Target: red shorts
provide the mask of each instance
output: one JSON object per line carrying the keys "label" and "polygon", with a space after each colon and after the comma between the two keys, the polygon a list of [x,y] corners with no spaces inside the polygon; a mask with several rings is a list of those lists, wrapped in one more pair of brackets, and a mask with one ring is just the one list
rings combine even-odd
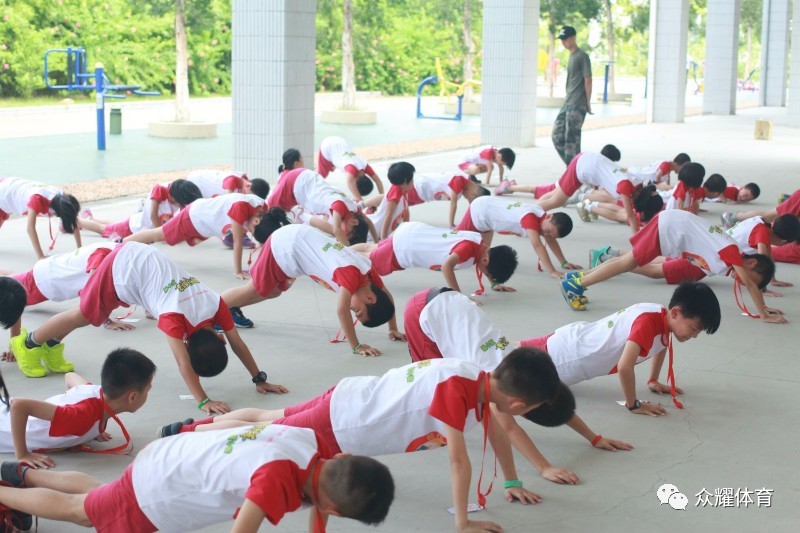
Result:
{"label": "red shorts", "polygon": [[571,196],[584,184],[578,179],[577,172],[577,163],[582,154],[578,153],[571,161],[566,170],[557,183],[558,187],[565,193],[567,197]]}
{"label": "red shorts", "polygon": [[310,400],[284,409],[284,417],[276,420],[272,423],[283,425],[313,429],[323,440],[328,446],[333,455],[342,453],[335,436],[332,428],[330,412],[331,399],[335,386],[331,388],[321,395]]}
{"label": "red shorts", "polygon": [[471,217],[470,207],[468,207],[462,219],[456,227],[455,229],[458,231],[470,231],[479,232],[479,230],[475,227]]}
{"label": "red shorts", "polygon": [[102,236],[107,238],[114,234],[121,238],[124,238],[132,234],[129,223],[129,219],[124,221],[107,225],[102,232]]}
{"label": "red shorts", "polygon": [[376,248],[371,252],[369,258],[372,264],[372,271],[376,273],[380,276],[384,276],[403,269],[399,264],[393,249],[393,237],[389,236],[378,244]]}
{"label": "red shorts", "polygon": [[800,244],[796,243],[792,243],[784,245],[771,247],[772,256],[773,260],[781,262],[800,264]]}
{"label": "red shorts", "polygon": [[43,295],[39,289],[35,281],[32,270],[27,271],[27,272],[10,276],[21,284],[27,293],[26,306],[34,305],[48,300],[48,298]]}
{"label": "red shorts", "polygon": [[0,226],[1,228],[4,223],[4,222],[10,218],[10,215],[4,211],[0,210]]}
{"label": "red shorts", "polygon": [[130,464],[119,479],[92,490],[86,496],[84,503],[84,511],[95,529],[100,533],[148,533],[158,531],[142,511],[138,505],[132,483],[132,474],[133,464]]}
{"label": "red shorts", "polygon": [[470,167],[474,165],[473,163],[467,161],[467,162],[460,163],[458,166],[459,169],[463,171],[467,171]]}
{"label": "red shorts", "polygon": [[113,272],[113,264],[119,251],[124,245],[120,245],[110,252],[90,277],[83,289],[79,292],[80,300],[79,306],[82,314],[90,324],[97,327],[101,326],[110,316],[113,311],[119,307],[129,307],[129,303],[120,301],[114,287]]}
{"label": "red shorts", "polygon": [[409,353],[413,362],[429,359],[439,358],[443,357],[438,347],[421,329],[419,321],[421,313],[427,302],[427,297],[430,289],[426,289],[413,296],[406,304],[404,316],[404,328],[407,338]]}
{"label": "red shorts", "polygon": [[685,281],[698,281],[706,277],[706,273],[702,270],[687,260],[682,258],[672,258],[668,257],[666,261],[662,264],[662,268],[667,284],[679,284]]}
{"label": "red shorts", "polygon": [[779,216],[786,214],[793,214],[800,217],[800,189],[797,189],[788,199],[781,203],[775,208]]}
{"label": "red shorts", "polygon": [[325,179],[335,167],[331,161],[329,161],[323,156],[321,151],[319,150],[317,160],[317,167],[316,172]]}
{"label": "red shorts", "polygon": [[251,279],[256,290],[260,295],[266,298],[270,296],[276,288],[283,292],[289,289],[291,285],[290,279],[282,270],[276,261],[271,251],[271,239],[267,239],[262,248],[256,260],[250,268]]}
{"label": "red shorts", "polygon": [[521,346],[536,348],[548,353],[547,346],[547,340],[554,334],[552,333],[541,337],[524,340],[520,341]]}
{"label": "red shorts", "polygon": [[638,266],[646,265],[661,254],[658,226],[658,215],[629,239],[633,249],[633,254]]}
{"label": "red shorts", "polygon": [[185,242],[191,246],[194,246],[200,242],[207,239],[207,237],[199,234],[193,224],[189,215],[190,206],[185,207],[187,208],[182,209],[173,217],[169,221],[162,225],[162,227],[166,243],[173,246],[182,242]]}
{"label": "red shorts", "polygon": [[552,184],[535,186],[534,193],[534,198],[537,199],[552,191],[556,188],[556,184],[554,183]]}

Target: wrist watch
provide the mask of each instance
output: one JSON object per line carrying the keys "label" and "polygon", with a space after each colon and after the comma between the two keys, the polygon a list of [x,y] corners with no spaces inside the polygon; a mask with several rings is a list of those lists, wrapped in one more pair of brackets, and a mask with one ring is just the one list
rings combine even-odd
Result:
{"label": "wrist watch", "polygon": [[266,382],[268,377],[266,372],[262,371],[258,371],[260,372],[252,378],[252,382],[255,384],[264,383]]}
{"label": "wrist watch", "polygon": [[630,411],[636,410],[637,409],[641,407],[641,402],[637,399],[632,406],[628,406],[626,402],[626,408]]}

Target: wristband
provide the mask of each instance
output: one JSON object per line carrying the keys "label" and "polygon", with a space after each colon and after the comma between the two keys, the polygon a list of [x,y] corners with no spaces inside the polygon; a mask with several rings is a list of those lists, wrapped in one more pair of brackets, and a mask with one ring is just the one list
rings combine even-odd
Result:
{"label": "wristband", "polygon": [[353,348],[352,353],[357,355],[358,351],[362,345],[360,342],[356,347]]}
{"label": "wristband", "polygon": [[211,401],[212,401],[209,397],[205,397],[202,401],[198,403],[198,409],[202,409],[205,405]]}
{"label": "wristband", "polygon": [[652,383],[654,383],[658,381],[656,378],[652,378],[647,382],[647,386],[648,385]]}
{"label": "wristband", "polygon": [[564,268],[565,268],[565,267],[569,262],[566,260],[565,260],[561,263],[561,267]]}
{"label": "wristband", "polygon": [[593,447],[597,445],[598,442],[603,438],[601,434],[598,434],[591,442],[591,444]]}
{"label": "wristband", "polygon": [[523,482],[520,480],[508,480],[504,482],[504,488],[507,489],[519,487],[523,487]]}
{"label": "wristband", "polygon": [[501,285],[498,283],[492,283],[491,286],[491,290],[493,290],[494,291],[496,286]]}

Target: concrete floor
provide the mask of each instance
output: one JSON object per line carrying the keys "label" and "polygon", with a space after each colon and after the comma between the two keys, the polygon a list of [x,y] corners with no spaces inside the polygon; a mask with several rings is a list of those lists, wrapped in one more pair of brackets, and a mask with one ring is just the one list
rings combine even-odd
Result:
{"label": "concrete floor", "polygon": [[[800,394],[800,367],[794,342],[800,317],[800,267],[781,264],[779,278],[797,284],[769,303],[784,310],[790,322],[785,326],[767,325],[741,316],[734,301],[732,281],[720,277],[709,280],[723,306],[723,322],[718,333],[675,346],[677,383],[686,391],[683,411],[667,405],[667,417],[632,416],[614,402],[622,398],[617,378],[610,375],[574,386],[580,415],[600,434],[634,443],[635,451],[611,453],[594,449],[568,428],[542,429],[522,422],[552,464],[576,471],[582,484],[564,487],[544,480],[518,456],[517,469],[526,487],[544,496],[541,504],[526,507],[505,503],[498,488],[489,498],[488,510],[470,517],[498,522],[508,531],[734,531],[797,531],[800,524],[797,505],[800,487],[793,473],[800,463],[798,439],[800,418],[791,398]],[[290,388],[289,395],[257,396],[239,362],[233,360],[223,375],[203,382],[212,398],[228,400],[234,408],[249,406],[275,408],[308,399],[349,375],[379,374],[409,361],[405,345],[388,341],[385,328],[359,331],[360,339],[385,351],[382,357],[369,359],[353,356],[345,346],[327,342],[338,329],[334,296],[306,279],[300,279],[284,297],[246,309],[257,327],[240,332],[271,379]],[[681,150],[736,184],[758,181],[764,193],[751,207],[771,209],[780,193],[797,190],[799,130],[781,126],[784,110],[760,108],[729,117],[694,117],[681,124],[637,125],[586,131],[583,148],[594,151],[611,141],[621,148],[625,164],[640,165],[671,158]],[[512,341],[544,334],[575,320],[596,320],[615,310],[642,301],[666,303],[673,289],[665,284],[628,274],[593,288],[590,311],[578,314],[567,309],[554,280],[535,270],[535,255],[525,239],[501,236],[495,242],[512,244],[520,253],[520,267],[510,283],[520,292],[487,296],[484,310]],[[186,391],[162,334],[138,310],[138,330],[126,334],[84,327],[67,338],[67,355],[86,378],[97,380],[103,357],[116,346],[130,345],[146,353],[160,366],[149,401],[139,413],[122,416],[138,451],[154,438],[156,426],[199,414],[192,402],[178,399]],[[397,488],[396,501],[381,532],[452,531],[452,517],[444,511],[451,503],[447,450],[383,457],[394,473]],[[213,240],[196,247],[160,248],[217,291],[238,283],[230,273],[230,253]],[[562,245],[569,260],[585,263],[587,249],[600,244],[627,245],[628,228],[604,221],[585,224],[569,208],[577,227]],[[539,147],[520,150],[512,176],[522,183],[547,183],[556,180],[564,168],[547,139],[538,139]],[[7,222],[0,234],[0,268],[20,271],[30,268],[34,258],[20,218]],[[727,489],[772,490],[771,507],[696,508],[696,493]],[[60,469],[84,470],[105,481],[117,477],[132,457],[63,453],[54,455]],[[23,378],[14,364],[0,364],[13,395],[44,398],[63,390],[59,375],[36,380]],[[385,279],[401,309],[413,292],[442,283],[440,274],[418,270],[395,273]],[[655,491],[664,483],[675,484],[690,500],[683,513],[659,504]],[[412,208],[412,219],[442,226],[446,223],[446,203],[433,203]],[[444,153],[410,159],[420,172],[451,168],[459,154]],[[70,304],[44,303],[25,312],[25,326],[34,327]],[[132,200],[92,205],[95,215],[118,219],[133,210]],[[753,141],[754,119],[769,116],[776,124],[772,141]],[[481,435],[478,429],[467,436],[473,466],[473,498],[481,457]],[[286,517],[278,528],[264,526],[265,531],[305,531],[306,515],[298,513]],[[646,364],[637,368],[639,398],[669,403],[646,392]],[[371,531],[351,521],[331,520],[330,531]],[[80,531],[79,527],[40,520],[40,532]],[[461,270],[459,280],[464,288],[475,288],[473,273]],[[724,206],[711,204],[704,216],[716,221]],[[71,251],[71,239],[61,236],[56,251]],[[207,530],[227,531],[230,523]],[[42,219],[39,235],[48,235]],[[115,443],[121,433],[112,427]],[[376,166],[385,173],[387,161]]]}

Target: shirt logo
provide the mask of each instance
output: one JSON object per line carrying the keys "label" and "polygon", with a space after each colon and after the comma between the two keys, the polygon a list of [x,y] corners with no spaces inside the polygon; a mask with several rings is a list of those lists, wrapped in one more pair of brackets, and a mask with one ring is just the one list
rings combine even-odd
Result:
{"label": "shirt logo", "polygon": [[234,444],[240,439],[242,441],[251,440],[255,440],[259,433],[261,433],[269,424],[262,424],[260,425],[255,425],[244,432],[237,435],[235,434],[228,437],[224,450],[224,453],[228,454],[232,453]]}
{"label": "shirt logo", "polygon": [[480,347],[483,352],[487,352],[490,348],[495,347],[500,350],[504,350],[510,343],[503,335],[497,341],[490,339]]}
{"label": "shirt logo", "polygon": [[406,379],[409,384],[414,381],[415,377],[414,373],[417,368],[422,368],[430,365],[430,360],[425,360],[420,362],[415,365],[411,366],[407,369],[407,374]]}
{"label": "shirt logo", "polygon": [[507,204],[506,209],[510,210],[517,207],[521,207],[521,202],[515,202],[513,203]]}
{"label": "shirt logo", "polygon": [[182,278],[178,281],[174,279],[162,288],[163,292],[166,293],[173,288],[179,292],[183,292],[187,289],[193,285],[200,283],[195,277],[192,276],[187,278]]}
{"label": "shirt logo", "polygon": [[332,248],[339,251],[343,250],[344,246],[343,244],[339,243],[338,242],[334,243],[329,242],[322,247],[323,252],[327,252],[328,251]]}

